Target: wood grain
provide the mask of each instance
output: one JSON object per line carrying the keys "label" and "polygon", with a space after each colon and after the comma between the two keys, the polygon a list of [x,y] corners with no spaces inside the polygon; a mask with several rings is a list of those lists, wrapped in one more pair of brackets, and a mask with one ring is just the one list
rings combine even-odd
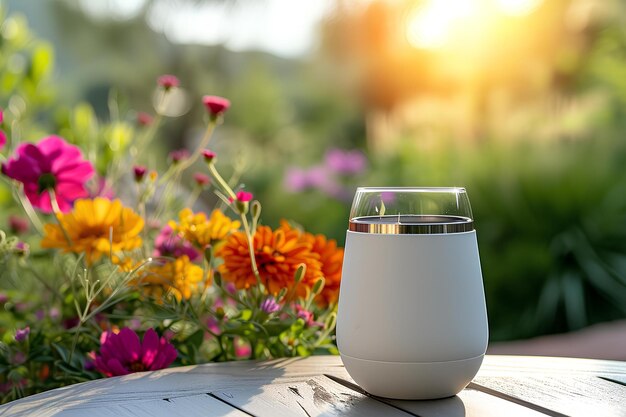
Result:
{"label": "wood grain", "polygon": [[253,415],[263,416],[300,415],[418,415],[423,417],[436,416],[534,416],[539,410],[554,416],[561,415],[626,416],[626,385],[626,363],[611,361],[532,357],[487,356],[472,386],[451,399],[432,401],[401,401],[373,398],[353,384],[338,356],[316,356],[266,361],[249,361],[198,365],[98,380],[46,392],[0,406],[0,417],[42,416],[73,416],[106,417],[140,416],[159,417],[168,415],[201,416],[224,415],[232,416]]}
{"label": "wood grain", "polygon": [[594,376],[578,375],[546,374],[499,377],[491,377],[479,376],[474,379],[473,384],[478,390],[482,387],[488,388],[485,392],[497,395],[501,393],[503,398],[513,397],[561,414],[571,416],[591,416],[622,417],[626,416],[626,387]]}
{"label": "wood grain", "polygon": [[328,378],[321,376],[297,382],[273,384],[254,389],[246,388],[215,392],[213,394],[236,407],[256,416],[274,416],[278,417],[297,416],[311,417],[318,416],[387,416],[392,417],[399,416],[406,417],[408,413],[400,410],[392,405],[383,403],[337,383]]}

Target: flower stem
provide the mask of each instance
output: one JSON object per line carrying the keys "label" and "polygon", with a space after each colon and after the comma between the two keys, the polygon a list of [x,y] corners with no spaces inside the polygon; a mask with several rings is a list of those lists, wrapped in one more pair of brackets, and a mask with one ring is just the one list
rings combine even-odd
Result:
{"label": "flower stem", "polygon": [[208,125],[203,137],[195,150],[190,157],[180,162],[177,166],[172,169],[168,170],[165,175],[161,178],[160,182],[161,184],[165,183],[169,181],[173,175],[181,173],[188,168],[197,160],[200,155],[202,151],[208,144],[212,136],[216,123],[212,120]]}
{"label": "flower stem", "polygon": [[43,236],[43,225],[32,205],[28,199],[23,193],[21,188],[14,189],[14,195],[16,196],[23,208],[25,213],[29,219],[31,223],[39,235]]}
{"label": "flower stem", "polygon": [[250,256],[251,261],[251,265],[253,273],[257,281],[257,284],[260,290],[262,284],[261,279],[256,261],[254,248],[253,243],[253,239],[247,219],[247,217],[243,213],[240,215],[248,243],[248,248]]}
{"label": "flower stem", "polygon": [[236,195],[232,189],[219,173],[215,167],[215,163],[210,163],[208,166],[211,174],[221,189],[223,191],[231,198],[235,199]]}
{"label": "flower stem", "polygon": [[72,242],[70,237],[62,222],[61,223],[61,218],[63,215],[62,211],[60,210],[54,189],[49,189],[50,200],[55,216],[54,216],[59,226],[62,231],[64,236],[67,241],[69,246],[72,246]]}

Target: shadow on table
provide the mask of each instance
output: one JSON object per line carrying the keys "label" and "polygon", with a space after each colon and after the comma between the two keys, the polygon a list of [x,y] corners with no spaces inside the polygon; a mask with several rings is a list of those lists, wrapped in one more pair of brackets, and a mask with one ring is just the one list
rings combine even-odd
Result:
{"label": "shadow on table", "polygon": [[[0,416],[18,417],[23,416],[52,416],[61,413],[65,416],[102,415],[104,409],[107,416],[146,415],[150,410],[161,411],[151,415],[162,415],[164,408],[170,407],[167,403],[185,405],[180,401],[171,401],[180,398],[194,397],[194,400],[211,397],[219,403],[229,403],[229,400],[222,400],[219,393],[244,392],[246,396],[254,397],[261,392],[261,387],[270,384],[283,375],[285,359],[261,362],[251,361],[216,363],[165,369],[160,371],[136,373],[120,377],[107,378],[73,385],[45,392],[11,402],[0,407]],[[215,413],[205,407],[203,415],[223,415],[222,410]],[[216,409],[223,410],[223,404],[217,404]],[[240,402],[244,399],[240,394]],[[138,411],[133,414],[132,409]]]}

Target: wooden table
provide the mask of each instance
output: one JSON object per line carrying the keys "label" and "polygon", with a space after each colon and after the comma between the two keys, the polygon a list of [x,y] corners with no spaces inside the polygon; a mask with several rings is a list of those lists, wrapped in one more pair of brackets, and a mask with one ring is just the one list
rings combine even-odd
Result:
{"label": "wooden table", "polygon": [[371,397],[355,385],[345,370],[338,356],[315,356],[307,358],[293,358],[268,361],[249,361],[211,364],[174,368],[82,383],[25,398],[0,407],[0,416],[85,416],[89,417],[230,416],[391,416],[541,416],[626,416],[626,362],[544,357],[510,356],[487,356],[480,371],[472,383],[457,396],[436,401],[401,401]]}

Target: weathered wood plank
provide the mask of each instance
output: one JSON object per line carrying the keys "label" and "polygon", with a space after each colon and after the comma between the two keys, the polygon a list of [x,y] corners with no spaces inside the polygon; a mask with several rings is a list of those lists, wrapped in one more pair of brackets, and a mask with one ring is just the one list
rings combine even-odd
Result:
{"label": "weathered wood plank", "polygon": [[477,376],[472,383],[474,388],[496,395],[500,395],[504,398],[513,397],[568,416],[626,416],[626,387],[596,377],[584,375],[540,374],[518,376],[514,374],[510,376]]}
{"label": "weathered wood plank", "polygon": [[16,414],[6,414],[13,416],[31,416],[44,417],[48,416],[61,417],[118,417],[122,416],[145,417],[167,417],[174,416],[197,417],[247,417],[249,415],[225,403],[204,394],[177,398],[168,400],[158,400],[136,401],[125,404],[114,404],[109,406],[89,404],[84,406],[79,406],[57,410],[49,409],[43,413],[37,412],[27,412],[21,411]]}
{"label": "weathered wood plank", "polygon": [[544,374],[548,372],[551,374],[585,374],[595,376],[613,376],[626,377],[626,362],[590,359],[559,358],[555,357],[527,356],[486,355],[477,376],[491,376],[521,374]]}
{"label": "weathered wood plank", "polygon": [[[118,417],[122,416],[145,417],[169,417],[174,416],[197,417],[249,417],[249,415],[240,411],[233,407],[208,395],[196,395],[165,400],[159,400],[139,401],[127,404],[115,404],[108,407],[101,406],[95,407],[90,405],[84,406],[79,406],[72,408],[63,410],[51,415],[58,417]],[[40,417],[40,414],[31,414],[31,415]]]}
{"label": "weathered wood plank", "polygon": [[339,384],[325,377],[316,377],[299,382],[273,384],[260,387],[256,389],[245,388],[214,392],[213,394],[236,407],[256,416],[280,417],[303,416],[307,417],[322,416],[387,416],[392,417],[396,416],[405,417],[413,413],[401,411],[393,405],[381,402]]}

